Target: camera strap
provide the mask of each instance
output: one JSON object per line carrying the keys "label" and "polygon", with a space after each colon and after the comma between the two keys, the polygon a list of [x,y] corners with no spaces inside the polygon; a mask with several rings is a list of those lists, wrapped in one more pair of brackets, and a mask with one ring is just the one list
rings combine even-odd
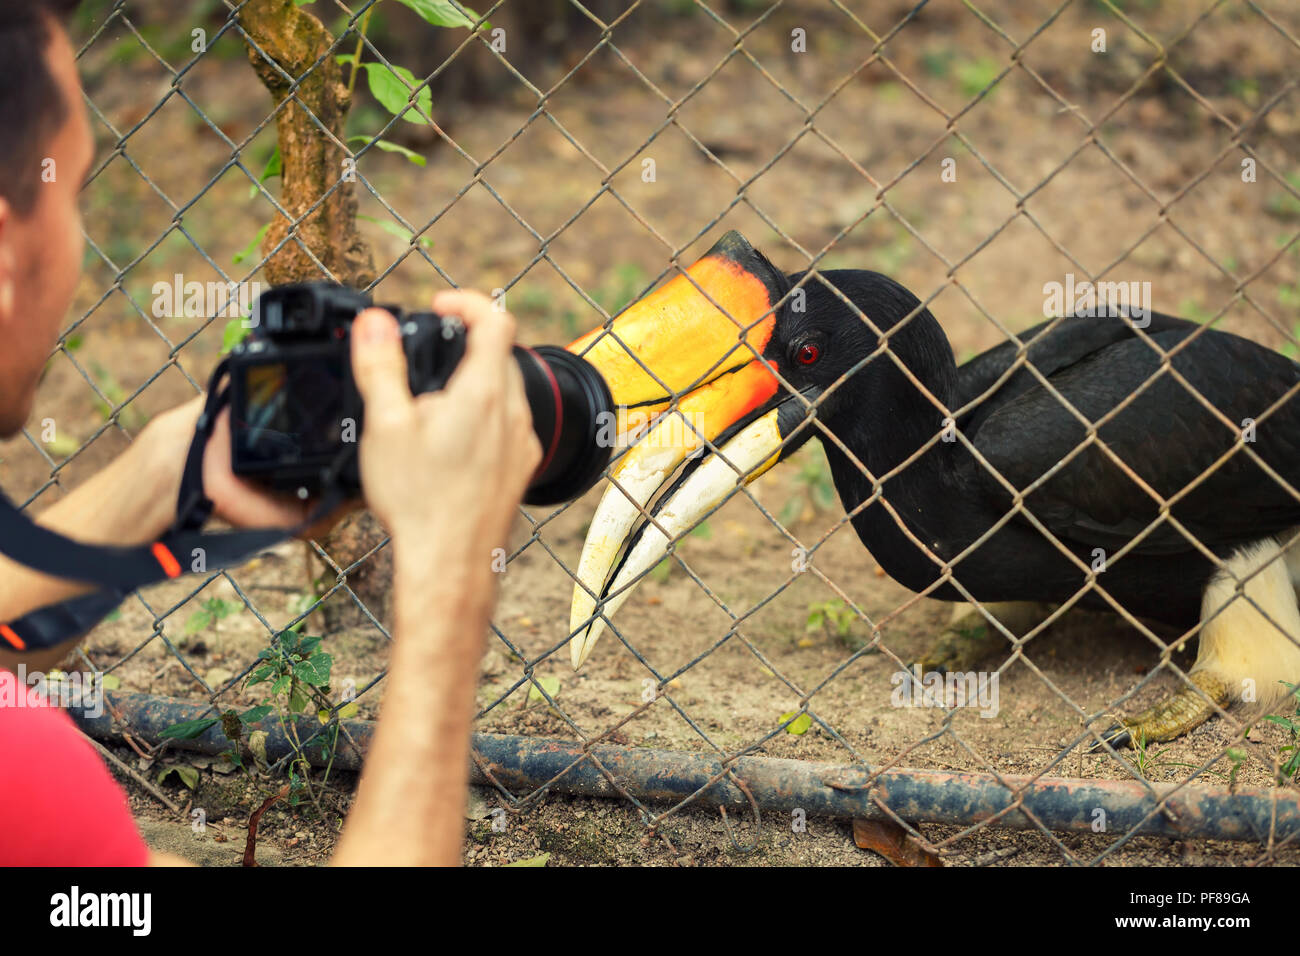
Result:
{"label": "camera strap", "polygon": [[135,589],[182,575],[239,566],[262,551],[302,531],[343,502],[341,492],[328,493],[305,521],[295,528],[246,530],[206,533],[199,530],[211,514],[213,504],[204,491],[202,477],[203,457],[218,415],[230,400],[229,387],[217,388],[227,368],[224,360],[214,372],[182,473],[176,519],[168,532],[152,544],[129,547],[101,546],[79,542],[38,525],[0,492],[0,552],[18,563],[45,574],[98,585],[97,590],[60,603],[37,609],[12,622],[0,624],[0,645],[26,651],[52,647],[85,633],[112,611]]}

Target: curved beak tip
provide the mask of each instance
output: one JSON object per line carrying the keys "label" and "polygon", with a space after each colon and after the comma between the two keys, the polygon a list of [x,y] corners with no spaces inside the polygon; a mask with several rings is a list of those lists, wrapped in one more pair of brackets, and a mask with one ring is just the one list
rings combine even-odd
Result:
{"label": "curved beak tip", "polygon": [[[704,457],[695,481],[670,498],[678,513],[661,513],[662,499],[652,510],[669,523],[672,538],[682,533],[735,488],[738,475],[734,468],[708,453],[706,444],[759,413],[778,390],[776,377],[755,357],[762,354],[776,324],[774,308],[784,293],[785,277],[737,232],[730,232],[682,275],[676,276],[616,317],[608,330],[598,327],[568,347],[585,357],[603,374],[618,405],[651,414],[646,428],[611,470],[618,483],[611,482],[590,524],[579,565],[571,616],[570,655],[575,670],[582,666],[604,630],[606,620],[617,611],[638,579],[659,561],[671,542],[661,533],[635,533],[652,500],[685,461]],[[742,480],[750,481],[774,462],[779,440],[772,426],[755,435],[744,427],[745,442],[728,446],[729,458],[743,464]],[[611,595],[600,602],[603,616],[592,617],[598,603],[591,594]],[[615,565],[625,544],[629,550],[620,568]],[[675,398],[675,413],[663,414]]]}

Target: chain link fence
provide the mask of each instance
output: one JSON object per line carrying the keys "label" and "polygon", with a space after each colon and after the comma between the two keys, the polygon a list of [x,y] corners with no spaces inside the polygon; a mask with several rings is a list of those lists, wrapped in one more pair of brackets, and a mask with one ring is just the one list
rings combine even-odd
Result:
{"label": "chain link fence", "polygon": [[[86,189],[88,273],[24,438],[3,445],[4,488],[35,511],[109,460],[158,412],[197,392],[241,323],[228,295],[255,282],[322,276],[365,286],[381,299],[417,307],[432,286],[471,285],[504,297],[528,341],[571,341],[686,267],[733,226],[807,288],[830,268],[873,268],[899,279],[933,309],[962,362],[1031,326],[1049,281],[1140,277],[1156,286],[1155,306],[1294,354],[1300,297],[1300,185],[1292,158],[1300,138],[1300,22],[1285,3],[858,4],[834,2],[501,3],[471,11],[455,3],[325,2],[304,6],[329,32],[295,73],[253,20],[300,15],[296,3],[193,3],[190,10],[121,0],[85,5],[76,28],[99,156]],[[656,563],[580,672],[569,667],[568,606],[587,522],[604,486],[560,509],[526,509],[512,540],[479,697],[478,779],[490,788],[471,828],[468,860],[551,849],[568,861],[624,861],[665,847],[668,859],[725,857],[717,834],[759,858],[839,861],[847,832],[806,819],[836,809],[802,800],[800,786],[826,787],[827,765],[859,767],[856,791],[923,850],[956,863],[987,863],[1015,854],[1042,861],[1296,860],[1296,827],[1239,833],[1237,847],[1173,851],[1146,836],[1199,786],[1295,793],[1293,699],[1253,733],[1233,709],[1174,742],[1087,752],[1113,718],[1190,684],[1191,637],[1152,626],[1112,599],[1111,617],[1077,611],[1080,595],[1026,624],[974,613],[1003,639],[979,672],[1001,696],[984,716],[941,695],[900,701],[898,680],[949,626],[950,607],[924,598],[941,585],[964,590],[952,572],[993,530],[961,554],[930,554],[944,573],[920,595],[893,583],[857,539],[840,503],[816,441],[753,485],[741,482]],[[386,540],[371,529],[331,541],[285,544],[241,569],[189,577],[139,593],[88,638],[79,660],[123,690],[190,700],[202,715],[282,716],[292,743],[258,772],[291,776],[300,803],[323,798],[335,760],[377,710],[388,644]],[[1063,811],[1037,801],[1049,780],[1124,782]],[[903,767],[933,772],[909,815],[881,789]],[[153,776],[177,757],[173,744],[148,744],[122,715],[118,727]],[[990,775],[1001,800],[934,813],[965,786],[963,774]],[[1119,410],[1093,422],[1069,458],[1095,447],[1141,488],[1144,478],[1097,435]],[[816,780],[763,780],[754,757],[806,761]],[[1070,552],[1023,503],[1032,490],[1000,478],[1014,502],[1010,515]],[[1069,405],[1021,346],[1010,364]],[[276,188],[315,163],[320,187],[289,197]],[[879,355],[942,407],[885,340]],[[599,812],[559,795],[567,791],[615,797]],[[905,474],[943,432],[872,483]],[[835,851],[790,849],[819,830]],[[858,455],[813,417],[821,443]],[[1161,521],[1209,475],[1158,507]],[[1084,565],[1089,591],[1106,593],[1106,576]],[[1027,832],[1013,841],[993,829],[1012,821]],[[1161,348],[1161,371],[1185,382]],[[1151,528],[1107,558],[1119,562]],[[949,416],[959,422],[991,389]],[[651,786],[678,773],[690,786]]]}

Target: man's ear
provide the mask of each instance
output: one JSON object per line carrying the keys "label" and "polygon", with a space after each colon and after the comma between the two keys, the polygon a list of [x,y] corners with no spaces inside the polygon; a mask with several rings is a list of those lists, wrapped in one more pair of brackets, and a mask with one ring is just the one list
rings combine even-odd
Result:
{"label": "man's ear", "polygon": [[13,210],[6,198],[0,197],[0,330],[11,327],[15,306],[16,257],[14,247]]}

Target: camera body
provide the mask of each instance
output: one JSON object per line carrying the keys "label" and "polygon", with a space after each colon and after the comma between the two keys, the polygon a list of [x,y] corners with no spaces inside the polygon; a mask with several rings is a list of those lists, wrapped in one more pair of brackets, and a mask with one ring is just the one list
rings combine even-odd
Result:
{"label": "camera body", "polygon": [[[233,472],[278,489],[294,491],[302,497],[316,496],[333,487],[353,497],[362,490],[357,453],[365,412],[350,369],[350,335],[353,318],[373,303],[367,294],[333,283],[318,281],[281,285],[264,292],[253,305],[253,332],[232,350],[229,359]],[[604,417],[614,413],[607,385],[591,365],[565,350],[547,346],[529,349],[514,347],[544,458],[524,500],[534,504],[554,504],[577,496],[592,485],[607,464],[613,448],[599,437],[607,432]],[[383,305],[398,321],[412,394],[442,389],[465,354],[466,330],[460,320]]]}

